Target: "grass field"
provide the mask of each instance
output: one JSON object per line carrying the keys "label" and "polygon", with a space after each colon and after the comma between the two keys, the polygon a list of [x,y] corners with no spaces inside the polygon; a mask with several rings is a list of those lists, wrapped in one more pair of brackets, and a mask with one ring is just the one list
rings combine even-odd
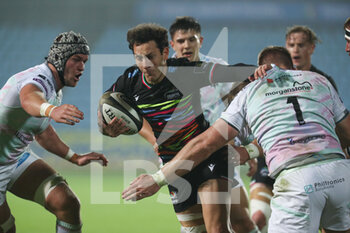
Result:
{"label": "grass field", "polygon": [[[120,204],[91,204],[90,199],[90,177],[87,171],[73,173],[68,171],[63,173],[71,187],[80,199],[82,207],[81,209],[83,225],[83,232],[87,233],[122,232],[120,233],[129,232],[133,233],[142,232],[163,232],[166,228],[168,233],[172,233],[179,232],[179,226],[171,204],[161,204],[156,202],[156,197],[149,198],[136,203],[123,203],[122,199]],[[42,233],[55,232],[55,217],[38,204],[23,200],[8,193],[8,201],[11,208],[12,212],[16,219],[17,233]],[[123,185],[123,177],[120,175],[113,175],[104,175],[103,182],[105,192],[121,192]],[[166,193],[166,188],[163,188],[161,192]]]}
{"label": "grass field", "polygon": [[[129,178],[122,173],[125,171],[125,161],[131,161],[137,159],[142,159],[140,168],[150,163],[152,169],[156,169],[158,164],[156,157],[153,153],[152,148],[144,142],[138,136],[132,137],[122,137],[113,140],[109,139],[104,139],[103,151],[110,160],[108,168],[103,168],[103,175],[98,182],[102,182],[103,192],[110,193],[113,199],[120,200],[120,204],[113,204],[107,200],[102,200],[105,204],[93,204],[91,200],[91,194],[99,187],[91,187],[94,183],[91,179],[92,175],[90,166],[80,168],[54,156],[45,156],[44,159],[60,173],[67,181],[72,189],[77,195],[81,202],[81,211],[84,233],[158,233],[179,233],[180,226],[178,222],[169,198],[167,188],[163,187],[159,194],[135,203],[122,201],[120,193],[133,178]],[[17,233],[48,233],[55,232],[55,217],[41,206],[35,203],[21,199],[7,192],[7,197],[12,213],[16,219]],[[77,151],[82,150],[84,151],[89,150],[88,143],[82,144],[82,141],[88,141],[89,134],[76,134],[69,132],[68,134],[60,133],[62,138]],[[39,155],[46,154],[43,150],[36,148],[35,152]],[[166,199],[168,204],[161,203],[156,199],[162,196],[162,200]],[[146,172],[141,169],[136,173],[138,174]],[[244,182],[248,184],[248,178]],[[246,173],[243,169],[242,174]]]}
{"label": "grass field", "polygon": [[[70,186],[78,196],[81,202],[81,211],[83,224],[83,232],[88,233],[108,233],[112,232],[119,233],[161,233],[166,231],[168,233],[178,233],[180,226],[175,215],[171,204],[162,204],[157,201],[157,196],[145,199],[136,203],[126,203],[120,198],[120,204],[91,204],[91,196],[90,175],[88,170],[84,169],[81,171],[61,171],[62,175],[66,178]],[[55,217],[38,204],[23,200],[8,193],[7,198],[13,214],[16,219],[17,233],[44,233],[55,232]],[[123,189],[123,176],[120,174],[114,174],[108,173],[103,176],[103,192],[121,192]],[[163,187],[160,195],[168,195],[166,187]]]}

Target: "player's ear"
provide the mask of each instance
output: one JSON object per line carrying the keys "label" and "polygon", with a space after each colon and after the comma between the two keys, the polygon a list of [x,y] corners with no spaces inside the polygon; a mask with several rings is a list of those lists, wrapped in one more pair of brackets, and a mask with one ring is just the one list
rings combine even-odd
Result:
{"label": "player's ear", "polygon": [[200,48],[202,46],[203,40],[204,39],[201,35],[199,41],[200,39]]}
{"label": "player's ear", "polygon": [[314,45],[316,44],[312,44],[310,47],[309,53],[311,54],[309,55],[312,55],[316,46]]}
{"label": "player's ear", "polygon": [[174,41],[172,40],[170,40],[170,44],[173,49],[174,49]]}
{"label": "player's ear", "polygon": [[169,55],[169,47],[165,47],[163,50],[163,51],[162,55],[164,60],[167,60]]}

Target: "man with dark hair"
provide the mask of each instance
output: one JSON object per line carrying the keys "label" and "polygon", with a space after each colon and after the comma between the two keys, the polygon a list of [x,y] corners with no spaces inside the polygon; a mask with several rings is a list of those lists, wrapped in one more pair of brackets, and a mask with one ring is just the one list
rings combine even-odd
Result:
{"label": "man with dark hair", "polygon": [[[136,104],[145,120],[151,128],[157,141],[149,141],[158,145],[158,154],[165,165],[188,143],[208,128],[208,123],[204,118],[200,105],[199,88],[205,86],[210,85],[212,80],[218,79],[222,81],[233,81],[234,75],[230,71],[234,68],[211,63],[191,62],[184,58],[167,60],[169,52],[169,47],[165,47],[160,51],[159,41],[167,41],[167,29],[154,24],[142,24],[128,30],[128,41],[135,57],[136,65],[128,68],[108,90],[122,92]],[[173,183],[168,186],[173,205],[178,218],[182,225],[183,232],[231,232],[228,222],[228,214],[226,202],[230,195],[228,190],[231,186],[227,158],[227,147],[215,152],[204,162],[185,177]],[[106,136],[118,136],[125,128],[122,122],[118,119],[112,120],[109,125],[104,124],[99,113],[99,122],[101,130]],[[139,200],[148,196],[148,193],[140,193],[136,196],[131,196],[124,192],[122,197],[127,200]],[[254,67],[247,67],[246,71],[242,73],[242,80],[254,71]],[[189,216],[196,217],[192,224],[185,224]],[[164,36],[164,40],[152,40],[160,33]],[[152,180],[159,181],[159,174],[154,174]],[[147,32],[148,41],[139,38]],[[166,183],[161,182],[157,184],[157,190]],[[187,169],[193,165],[190,163],[182,169]],[[197,203],[198,194],[201,204]]]}
{"label": "man with dark hair", "polygon": [[[219,64],[228,65],[228,63],[222,59],[208,56],[200,53],[200,49],[202,45],[203,39],[201,35],[201,27],[199,23],[195,18],[187,16],[177,17],[171,25],[169,29],[171,38],[170,43],[171,46],[175,52],[173,56],[178,58],[185,57],[190,61],[199,61],[219,63]],[[238,183],[232,188],[232,199],[230,219],[233,229],[238,233],[253,233],[256,227],[249,216],[249,208],[247,192],[240,176],[238,167],[235,167],[234,178]],[[227,106],[227,101],[222,101],[222,97],[228,94],[233,86],[233,83],[219,83],[212,86],[204,87],[200,89],[201,99],[201,104],[205,118],[212,124],[216,121]],[[256,163],[254,159],[248,162],[250,167],[255,167]],[[236,141],[236,145],[240,145],[241,141],[237,137]],[[254,175],[254,168],[249,171]],[[243,142],[249,141],[244,138]]]}
{"label": "man with dark hair", "polygon": [[[264,157],[258,157],[258,167],[257,172],[253,175],[252,180],[250,186],[250,215],[253,221],[257,224],[259,228],[262,233],[266,233],[267,232],[269,217],[270,219],[271,211],[270,202],[273,195],[272,191],[274,182],[275,180],[268,176],[268,169]],[[274,46],[270,46],[263,49],[258,55],[258,65],[261,66],[265,64],[270,64],[278,60],[278,65],[282,67],[291,68],[293,67],[292,59],[290,54],[286,48]]]}
{"label": "man with dark hair", "polygon": [[15,232],[15,222],[6,200],[6,191],[8,190],[17,196],[38,203],[57,217],[56,228],[56,233],[81,233],[80,203],[77,197],[71,190],[63,177],[28,148],[29,144],[35,140],[46,150],[79,166],[83,166],[94,160],[101,160],[105,166],[108,162],[104,155],[93,152],[82,155],[75,154],[59,137],[50,123],[51,119],[58,123],[73,125],[83,119],[83,114],[76,106],[67,104],[61,105],[63,86],[76,87],[84,70],[89,54],[89,48],[86,38],[79,34],[72,31],[58,34],[50,49],[46,62],[16,74],[11,77],[0,91],[0,218],[0,232],[9,233]]}
{"label": "man with dark hair", "polygon": [[[201,47],[203,42],[203,38],[201,35],[201,27],[197,20],[192,17],[185,16],[183,17],[177,17],[171,25],[169,29],[171,39],[170,43],[175,52],[174,57],[185,57],[191,61],[198,61],[200,60],[208,62],[211,61],[211,57],[206,61],[206,56],[199,53]],[[215,58],[215,59],[221,63],[228,64],[224,60]]]}
{"label": "man with dark hair", "polygon": [[[214,151],[218,150],[238,134],[242,128],[247,123],[263,148],[270,175],[277,180],[274,185],[274,195],[271,201],[272,212],[268,229],[268,233],[303,233],[318,232],[320,225],[326,233],[343,232],[350,232],[350,217],[349,212],[350,190],[344,188],[350,186],[350,160],[346,160],[342,149],[350,145],[350,115],[330,82],[323,76],[316,73],[294,70],[283,70],[275,65],[265,77],[249,84],[240,92],[220,118],[214,125],[188,143],[171,161],[157,172],[161,178],[157,182],[172,182],[189,171],[181,169],[185,161],[192,160],[197,166]],[[144,175],[136,180],[129,188],[129,195],[137,195],[141,193],[152,195],[157,191],[157,186],[150,175]],[[243,163],[250,158],[250,151],[244,150],[239,150],[239,162]],[[292,69],[292,66],[285,66],[279,63],[281,58],[271,59],[264,53],[272,64],[276,64],[285,69]],[[272,49],[268,51],[279,51],[280,49]],[[144,182],[149,185],[141,186]],[[280,53],[284,56],[289,53]],[[335,130],[337,127],[338,137]]]}

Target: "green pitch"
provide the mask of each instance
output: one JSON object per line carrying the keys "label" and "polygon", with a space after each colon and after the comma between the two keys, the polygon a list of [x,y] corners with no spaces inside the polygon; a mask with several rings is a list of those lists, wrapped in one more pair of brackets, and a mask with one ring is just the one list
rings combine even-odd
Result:
{"label": "green pitch", "polygon": [[[78,167],[69,163],[34,146],[34,151],[41,156],[65,178],[71,188],[79,198],[81,202],[81,215],[83,223],[83,233],[90,233],[161,233],[165,232],[170,233],[178,233],[181,229],[170,201],[167,188],[163,187],[160,193],[153,197],[147,198],[136,203],[128,202],[124,202],[121,198],[121,192],[133,178],[126,178],[123,172],[131,169],[125,165],[125,161],[142,160],[138,167],[141,168],[146,166],[152,170],[147,173],[152,173],[156,171],[159,164],[151,146],[144,142],[142,138],[138,136],[133,136],[129,137],[119,137],[116,139],[103,138],[103,153],[109,158],[109,164],[107,168],[103,168],[103,177],[98,181],[102,188],[102,192],[112,193],[113,199],[119,200],[120,204],[112,204],[105,200],[109,204],[93,204],[91,200],[91,194],[94,190],[99,189],[91,180],[91,171],[89,166],[85,167]],[[8,192],[7,197],[12,213],[16,219],[17,233],[48,233],[55,232],[55,216],[48,212],[41,206],[37,204],[14,196]],[[60,136],[76,151],[80,153],[91,150],[89,132],[73,132],[59,132]],[[140,169],[136,173],[138,174],[147,172]],[[163,203],[165,199],[169,204],[164,204],[160,203],[159,198]],[[242,169],[241,174],[247,173]],[[244,182],[248,184],[248,178]]]}
{"label": "green pitch", "polygon": [[[88,172],[84,171],[83,174],[76,172],[61,172],[66,179],[72,189],[77,195],[81,202],[81,212],[83,224],[83,232],[88,233],[104,232],[129,233],[135,233],[140,232],[145,233],[164,232],[165,228],[167,233],[178,233],[180,226],[170,204],[162,204],[157,202],[156,197],[149,198],[136,203],[125,203],[120,197],[120,204],[91,204],[90,197],[90,177]],[[29,201],[23,200],[8,193],[7,197],[12,212],[16,219],[17,233],[44,233],[55,232],[55,224],[56,218],[42,207]],[[123,189],[123,177],[120,175],[107,175],[103,177],[104,192],[121,192]],[[167,189],[164,187],[161,193],[166,194]]]}

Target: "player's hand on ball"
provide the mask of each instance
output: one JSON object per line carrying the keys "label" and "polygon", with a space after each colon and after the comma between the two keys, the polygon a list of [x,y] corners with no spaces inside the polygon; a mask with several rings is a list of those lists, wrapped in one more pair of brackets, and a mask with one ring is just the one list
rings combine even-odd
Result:
{"label": "player's hand on ball", "polygon": [[130,200],[135,201],[143,199],[143,198],[151,196],[158,192],[160,188],[159,186],[154,180],[151,175],[145,174],[138,176],[134,181],[130,183],[129,187],[124,190],[122,194],[122,198],[126,200]]}
{"label": "player's hand on ball", "polygon": [[75,125],[73,124],[77,123],[81,122],[79,121],[84,119],[84,115],[76,106],[68,104],[65,104],[54,108],[50,116],[54,121],[58,123],[62,123],[70,125]]}
{"label": "player's hand on ball", "polygon": [[108,162],[107,158],[102,154],[94,152],[89,152],[91,153],[81,154],[83,155],[73,156],[71,160],[71,161],[79,166],[83,166],[88,164],[92,161],[101,161],[103,166],[107,166]]}
{"label": "player's hand on ball", "polygon": [[98,124],[100,132],[104,135],[112,137],[116,137],[128,131],[129,130],[126,126],[124,121],[115,117],[112,121],[107,124],[103,121],[101,112],[99,110],[98,112]]}

